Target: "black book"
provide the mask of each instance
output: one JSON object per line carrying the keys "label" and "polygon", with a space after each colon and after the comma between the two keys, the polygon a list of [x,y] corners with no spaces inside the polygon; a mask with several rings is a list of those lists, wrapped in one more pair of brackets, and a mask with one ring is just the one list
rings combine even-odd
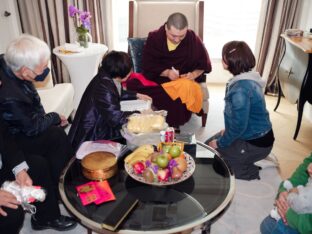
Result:
{"label": "black book", "polygon": [[122,222],[129,214],[131,212],[138,202],[138,199],[133,196],[126,191],[121,191],[117,193],[115,193],[116,199],[115,201],[110,202],[102,204],[101,205],[98,209],[96,213],[93,217],[97,220],[102,220],[101,223],[102,227],[111,231],[115,231]]}

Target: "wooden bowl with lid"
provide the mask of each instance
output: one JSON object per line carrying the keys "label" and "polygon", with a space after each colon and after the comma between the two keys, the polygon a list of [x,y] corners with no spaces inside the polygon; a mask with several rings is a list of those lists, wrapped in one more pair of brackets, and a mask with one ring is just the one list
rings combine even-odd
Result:
{"label": "wooden bowl with lid", "polygon": [[81,162],[82,168],[82,172],[85,177],[91,180],[105,180],[112,177],[113,176],[117,173],[117,159],[115,155],[109,152],[100,151],[98,152],[94,152],[87,155],[83,158]]}

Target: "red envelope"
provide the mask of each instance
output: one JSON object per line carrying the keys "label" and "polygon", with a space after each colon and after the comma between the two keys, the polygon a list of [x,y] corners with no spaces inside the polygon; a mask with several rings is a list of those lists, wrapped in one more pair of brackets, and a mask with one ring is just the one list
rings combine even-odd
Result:
{"label": "red envelope", "polygon": [[82,203],[84,206],[89,204],[99,199],[100,197],[100,196],[96,187],[94,183],[95,182],[89,182],[87,183],[76,187],[76,191],[77,190]]}
{"label": "red envelope", "polygon": [[107,180],[104,181],[94,182],[96,188],[97,188],[99,196],[99,200],[98,198],[95,202],[95,204],[102,204],[100,203],[111,201],[116,199]]}
{"label": "red envelope", "polygon": [[82,185],[76,187],[76,191],[77,190],[82,203],[85,206],[93,202],[98,205],[99,204],[106,202],[111,201],[116,199],[115,196],[112,191],[108,182],[108,181],[104,180],[106,181],[99,181],[101,182],[93,181],[92,181]]}

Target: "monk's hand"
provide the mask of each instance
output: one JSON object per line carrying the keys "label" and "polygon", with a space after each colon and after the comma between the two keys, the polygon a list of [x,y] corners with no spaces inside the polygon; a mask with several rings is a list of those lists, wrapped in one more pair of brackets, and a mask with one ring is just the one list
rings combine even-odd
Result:
{"label": "monk's hand", "polygon": [[138,99],[148,101],[152,101],[152,98],[150,96],[143,94],[139,93],[138,92],[136,96],[137,98]]}
{"label": "monk's hand", "polygon": [[172,69],[167,69],[167,77],[171,80],[175,80],[179,79],[179,71],[175,69],[174,70]]}
{"label": "monk's hand", "polygon": [[213,140],[209,142],[208,145],[214,149],[218,148],[217,144],[217,140]]}
{"label": "monk's hand", "polygon": [[13,209],[17,209],[20,202],[18,202],[15,196],[11,193],[7,191],[0,189],[0,216],[7,216],[7,213],[1,208],[2,206],[7,207]]}
{"label": "monk's hand", "polygon": [[180,77],[181,78],[185,78],[191,80],[195,80],[196,77],[195,76],[193,73],[194,72],[189,72],[185,74],[181,74]]}
{"label": "monk's hand", "polygon": [[276,206],[279,214],[281,217],[284,223],[287,224],[286,215],[286,213],[289,208],[289,206],[287,200],[288,193],[289,192],[285,191],[279,194],[278,198],[275,203]]}

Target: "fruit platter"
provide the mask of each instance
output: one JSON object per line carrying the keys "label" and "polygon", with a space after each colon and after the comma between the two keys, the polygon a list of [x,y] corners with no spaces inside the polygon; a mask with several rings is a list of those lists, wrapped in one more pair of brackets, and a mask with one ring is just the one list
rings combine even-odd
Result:
{"label": "fruit platter", "polygon": [[195,169],[195,163],[193,159],[190,155],[183,151],[183,143],[172,142],[168,143],[163,143],[163,142],[158,145],[157,149],[152,145],[144,145],[140,146],[125,158],[125,170],[128,174],[131,177],[135,180],[146,184],[158,186],[163,186],[176,184],[186,180],[194,173]]}

